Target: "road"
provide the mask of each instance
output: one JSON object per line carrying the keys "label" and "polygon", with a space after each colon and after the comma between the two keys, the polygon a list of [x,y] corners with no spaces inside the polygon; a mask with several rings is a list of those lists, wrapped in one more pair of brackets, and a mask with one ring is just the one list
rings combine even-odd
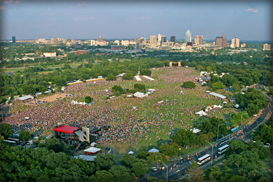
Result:
{"label": "road", "polygon": [[[218,158],[223,158],[224,154],[219,155],[217,152],[217,149],[225,144],[226,144],[231,140],[237,139],[245,141],[249,141],[252,137],[251,135],[252,131],[258,129],[258,126],[272,118],[273,109],[272,104],[273,106],[273,102],[267,95],[263,94],[268,101],[269,99],[269,106],[264,109],[263,110],[261,115],[250,125],[243,126],[241,130],[239,130],[236,132],[231,136],[230,137],[218,142],[219,143],[214,143],[212,160],[214,160]],[[190,166],[193,161],[197,161],[198,158],[206,154],[210,154],[211,156],[212,148],[213,147],[209,147],[203,151],[202,152],[197,154],[197,153],[192,156],[188,156],[191,158],[190,160],[186,159],[170,162],[167,165],[169,166],[168,171],[168,181],[171,180],[181,180],[184,176],[186,172],[188,167],[190,167]],[[151,171],[147,174],[146,174],[138,181],[147,181],[147,177],[150,176],[156,177],[159,179],[166,179],[166,168],[165,170]],[[205,164],[200,167],[204,168],[210,165],[211,161],[210,161]]]}

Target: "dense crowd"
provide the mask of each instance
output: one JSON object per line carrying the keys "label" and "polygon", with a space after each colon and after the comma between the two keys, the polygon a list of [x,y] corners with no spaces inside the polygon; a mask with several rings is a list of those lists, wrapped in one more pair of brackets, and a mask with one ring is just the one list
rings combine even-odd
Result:
{"label": "dense crowd", "polygon": [[[191,97],[189,96],[190,90],[183,90],[183,94],[179,94],[182,88],[179,86],[170,86],[162,90],[158,89],[154,95],[139,99],[134,99],[134,103],[139,107],[135,108],[129,98],[119,98],[119,100],[113,100],[106,102],[105,98],[99,101],[99,104],[82,106],[78,105],[72,105],[69,100],[60,99],[52,102],[30,107],[27,111],[18,111],[10,116],[5,118],[4,122],[13,125],[17,131],[21,128],[34,131],[40,129],[49,130],[53,130],[59,122],[69,125],[78,127],[85,126],[90,128],[90,131],[97,130],[106,125],[111,126],[108,129],[99,131],[99,143],[105,144],[114,142],[127,143],[133,143],[138,142],[143,139],[151,141],[151,134],[155,134],[152,136],[160,140],[159,134],[170,135],[170,131],[178,127],[182,128],[191,129],[192,123],[198,118],[194,113],[200,110],[203,106],[199,104],[195,104],[190,101]],[[105,91],[105,86],[109,86],[108,83],[104,83],[97,87],[98,89],[92,89],[94,86],[88,86],[84,83],[71,85],[66,88],[67,93],[73,92],[75,98],[82,98],[88,95],[95,98],[101,98],[108,95],[110,91]],[[159,104],[156,102],[151,101],[151,97],[158,101],[168,95],[180,95],[182,101],[174,100],[170,101],[166,100]],[[195,90],[200,97],[200,101],[207,99],[212,99],[212,95],[204,94],[204,90]],[[177,75],[173,77],[167,75],[159,77],[164,80],[175,79]],[[24,117],[30,117],[26,121]],[[119,103],[123,104],[119,108]],[[122,85],[127,86],[126,82]],[[180,74],[174,70],[178,75]]]}

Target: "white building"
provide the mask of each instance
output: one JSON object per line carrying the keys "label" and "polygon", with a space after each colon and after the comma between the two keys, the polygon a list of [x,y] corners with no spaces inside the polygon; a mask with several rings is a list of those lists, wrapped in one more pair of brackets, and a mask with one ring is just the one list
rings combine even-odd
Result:
{"label": "white building", "polygon": [[47,52],[43,53],[44,56],[47,57],[56,57],[56,52]]}
{"label": "white building", "polygon": [[240,39],[239,39],[235,37],[234,39],[233,37],[230,47],[233,48],[240,47]]}
{"label": "white building", "polygon": [[128,40],[121,40],[121,45],[126,46],[128,46],[130,43],[130,41]]}
{"label": "white building", "polygon": [[90,45],[92,46],[96,46],[97,44],[96,40],[90,40]]}

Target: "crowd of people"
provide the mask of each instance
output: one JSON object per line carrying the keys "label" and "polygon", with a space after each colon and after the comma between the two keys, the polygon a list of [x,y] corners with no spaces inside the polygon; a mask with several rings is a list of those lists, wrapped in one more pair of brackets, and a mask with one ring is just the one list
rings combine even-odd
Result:
{"label": "crowd of people", "polygon": [[[25,111],[20,110],[5,118],[4,122],[13,125],[17,130],[22,129],[33,131],[40,129],[47,130],[53,130],[59,122],[67,125],[80,127],[84,126],[89,127],[91,132],[99,129],[106,125],[111,127],[105,129],[101,129],[98,133],[100,137],[97,143],[106,144],[117,142],[124,143],[138,143],[142,140],[146,140],[149,142],[154,138],[160,140],[159,134],[170,135],[171,131],[177,128],[191,129],[193,123],[198,117],[193,113],[205,106],[199,103],[207,99],[213,99],[213,97],[207,94],[204,94],[204,90],[200,89],[193,90],[183,90],[183,95],[179,94],[182,88],[178,85],[175,86],[171,85],[163,89],[159,89],[153,94],[148,97],[139,99],[137,98],[132,99],[128,98],[120,97],[107,102],[105,98],[112,91],[105,91],[111,87],[113,83],[101,83],[97,85],[87,86],[85,82],[79,84],[71,85],[66,87],[66,93],[74,93],[73,98],[83,98],[88,95],[94,98],[97,103],[93,105],[87,105],[83,106],[71,104],[70,99],[58,99],[56,101],[34,106],[29,106],[29,109]],[[173,77],[169,76],[161,77],[162,80],[175,79],[184,75],[178,74],[174,69]],[[174,95],[180,99],[166,100],[159,104],[158,101],[165,98],[170,95]],[[163,83],[160,81],[152,83],[156,86]],[[122,85],[127,86],[130,81],[124,81]],[[28,120],[23,119],[29,116]],[[11,107],[17,107],[15,105]]]}

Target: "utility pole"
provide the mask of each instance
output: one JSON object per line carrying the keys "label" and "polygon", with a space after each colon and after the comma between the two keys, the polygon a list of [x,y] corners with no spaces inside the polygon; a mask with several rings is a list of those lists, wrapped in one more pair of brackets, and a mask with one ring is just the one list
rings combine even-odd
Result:
{"label": "utility pole", "polygon": [[221,125],[225,125],[226,124],[223,124],[219,125],[218,126],[217,135],[217,139],[218,141],[218,136],[219,128]]}
{"label": "utility pole", "polygon": [[159,160],[160,161],[163,163],[167,170],[166,171],[166,182],[168,182],[168,167],[163,161]]}

